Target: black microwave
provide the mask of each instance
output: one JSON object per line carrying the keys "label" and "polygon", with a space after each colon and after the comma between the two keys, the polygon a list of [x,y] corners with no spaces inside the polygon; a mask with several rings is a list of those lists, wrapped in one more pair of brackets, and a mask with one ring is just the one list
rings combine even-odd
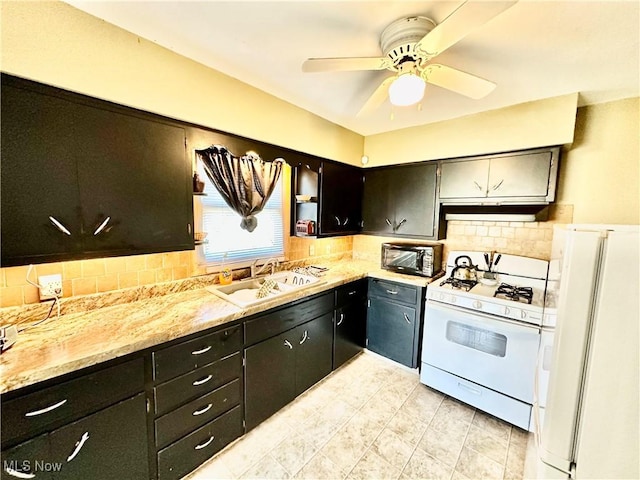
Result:
{"label": "black microwave", "polygon": [[381,254],[381,266],[383,269],[401,273],[428,277],[432,277],[440,273],[442,265],[442,258],[443,244],[436,242],[420,243],[422,244],[404,243],[383,243]]}

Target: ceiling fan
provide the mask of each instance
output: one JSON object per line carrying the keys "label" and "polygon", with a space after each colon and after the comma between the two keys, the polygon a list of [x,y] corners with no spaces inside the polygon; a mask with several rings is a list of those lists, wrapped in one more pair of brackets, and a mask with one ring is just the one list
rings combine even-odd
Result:
{"label": "ceiling fan", "polygon": [[514,5],[518,1],[494,2],[475,2],[466,0],[439,24],[424,16],[415,16],[398,19],[387,26],[381,34],[380,46],[384,56],[378,57],[325,58],[309,58],[302,65],[303,72],[349,71],[362,70],[389,70],[395,73],[381,83],[358,113],[358,116],[373,112],[382,104],[388,95],[391,103],[397,106],[409,106],[420,102],[424,96],[425,84],[430,83],[447,89],[474,99],[480,99],[491,93],[496,86],[493,82],[448,66],[429,62],[435,57],[462,39],[474,30],[486,23]]}

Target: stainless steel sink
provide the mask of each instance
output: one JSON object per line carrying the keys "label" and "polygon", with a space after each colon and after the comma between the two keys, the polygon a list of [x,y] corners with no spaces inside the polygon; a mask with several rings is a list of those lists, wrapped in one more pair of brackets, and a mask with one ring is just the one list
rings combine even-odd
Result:
{"label": "stainless steel sink", "polygon": [[[235,281],[229,285],[204,287],[208,290],[219,297],[235,305],[243,308],[260,304],[290,293],[308,288],[315,285],[325,283],[324,279],[291,271],[282,271],[265,277]],[[258,298],[258,293],[267,280],[271,280],[270,284],[272,288],[263,287],[265,296]]]}

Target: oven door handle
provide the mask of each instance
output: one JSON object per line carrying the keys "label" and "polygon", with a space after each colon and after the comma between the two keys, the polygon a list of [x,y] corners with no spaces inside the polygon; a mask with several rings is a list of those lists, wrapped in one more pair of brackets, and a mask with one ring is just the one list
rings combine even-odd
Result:
{"label": "oven door handle", "polygon": [[501,317],[489,315],[485,313],[437,302],[427,299],[425,311],[425,322],[429,321],[429,315],[433,315],[433,310],[438,310],[458,315],[461,322],[473,323],[482,326],[486,328],[490,328],[498,322],[503,332],[516,332],[520,331],[524,328],[534,331],[540,332],[540,327],[538,326]]}

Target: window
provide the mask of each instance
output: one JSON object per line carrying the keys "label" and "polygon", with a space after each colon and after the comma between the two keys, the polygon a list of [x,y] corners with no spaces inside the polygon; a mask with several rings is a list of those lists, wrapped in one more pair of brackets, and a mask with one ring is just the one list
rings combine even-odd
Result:
{"label": "window", "polygon": [[221,264],[224,253],[228,254],[224,263],[233,264],[248,265],[253,260],[284,256],[283,194],[283,176],[282,173],[273,192],[264,209],[257,215],[258,225],[252,233],[248,232],[240,228],[241,217],[226,204],[206,175],[202,173],[200,177],[205,183],[205,191],[207,195],[200,197],[201,214],[200,223],[203,232],[207,232],[206,243],[201,247],[200,262],[207,264]]}

